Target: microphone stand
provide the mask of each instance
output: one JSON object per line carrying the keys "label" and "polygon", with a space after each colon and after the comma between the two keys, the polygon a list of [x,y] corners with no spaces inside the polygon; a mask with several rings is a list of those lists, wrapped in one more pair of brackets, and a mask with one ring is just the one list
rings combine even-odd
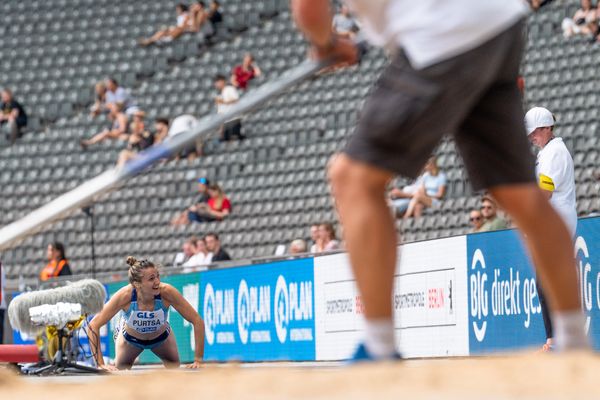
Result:
{"label": "microphone stand", "polygon": [[94,241],[95,226],[94,209],[92,204],[90,206],[82,208],[82,210],[90,219],[90,235],[91,257],[91,272],[92,278],[95,278],[96,267],[95,252],[95,239]]}

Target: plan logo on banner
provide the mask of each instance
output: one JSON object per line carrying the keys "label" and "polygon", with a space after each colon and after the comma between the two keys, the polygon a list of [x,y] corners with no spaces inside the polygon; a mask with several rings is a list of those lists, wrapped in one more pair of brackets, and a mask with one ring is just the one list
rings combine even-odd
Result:
{"label": "plan logo on banner", "polygon": [[469,338],[470,352],[474,353],[539,345],[545,342],[543,322],[540,316],[541,308],[537,294],[537,288],[532,267],[516,232],[512,231],[500,231],[483,234],[469,235],[467,239],[468,269]]}
{"label": "plan logo on banner", "polygon": [[204,288],[201,293],[206,334],[206,359],[219,360],[237,359],[246,360],[307,360],[314,359],[315,348],[314,339],[314,284],[312,259],[297,260],[222,270],[208,271],[202,274],[201,281]]}

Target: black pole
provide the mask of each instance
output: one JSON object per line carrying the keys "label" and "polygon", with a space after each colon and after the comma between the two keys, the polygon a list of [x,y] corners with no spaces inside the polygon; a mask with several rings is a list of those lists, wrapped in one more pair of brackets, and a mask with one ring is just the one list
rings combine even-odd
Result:
{"label": "black pole", "polygon": [[95,278],[95,266],[96,268],[95,261],[95,240],[94,242],[95,222],[93,204],[89,206],[82,209],[85,214],[90,218],[90,231],[91,259],[92,257],[91,264],[91,272],[92,278]]}

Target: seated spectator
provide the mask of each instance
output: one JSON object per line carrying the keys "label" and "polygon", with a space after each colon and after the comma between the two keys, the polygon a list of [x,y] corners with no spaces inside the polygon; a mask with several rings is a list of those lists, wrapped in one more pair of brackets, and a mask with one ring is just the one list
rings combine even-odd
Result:
{"label": "seated spectator", "polygon": [[346,38],[350,39],[354,39],[357,33],[360,29],[358,24],[356,20],[352,17],[349,9],[347,5],[342,5],[339,13],[334,16],[332,24],[332,30],[340,36]]}
{"label": "seated spectator", "polygon": [[108,78],[106,81],[105,108],[109,113],[109,116],[115,114],[117,110],[117,104],[122,103],[125,114],[131,115],[140,110],[139,109],[135,100],[131,94],[130,91],[120,86],[115,78]]}
{"label": "seated spectator", "polygon": [[555,0],[528,0],[532,9],[535,11],[536,11],[542,7],[547,5],[551,3],[551,2]]}
{"label": "seated spectator", "polygon": [[188,26],[186,31],[191,32],[196,32],[201,34],[204,38],[211,37],[214,33],[214,28],[212,23],[210,19],[210,11],[206,7],[204,1],[199,1],[190,7],[190,16],[188,22]]}
{"label": "seated spectator", "polygon": [[163,142],[167,137],[169,132],[169,121],[167,118],[159,117],[155,119],[155,123],[154,142],[155,144]]}
{"label": "seated spectator", "polygon": [[176,5],[176,9],[177,17],[175,26],[167,27],[158,31],[149,38],[140,39],[138,43],[142,46],[146,46],[158,42],[169,42],[177,38],[190,29],[193,23],[191,23],[190,14],[188,11],[188,6],[181,3]]}
{"label": "seated spectator", "polygon": [[230,255],[221,247],[221,243],[218,234],[213,232],[209,232],[211,233],[206,234],[204,238],[206,243],[206,247],[209,252],[212,253],[212,262],[224,261],[231,260]]}
{"label": "seated spectator", "polygon": [[176,267],[183,266],[196,252],[196,247],[197,237],[191,237],[183,243],[182,248],[182,252],[177,253],[173,261],[173,266]]}
{"label": "seated spectator", "polygon": [[[234,104],[238,102],[240,97],[236,88],[232,85],[227,85],[226,78],[222,75],[217,75],[214,81],[216,89],[221,93],[215,98],[215,100],[217,107],[217,113],[220,114],[228,112]],[[230,141],[234,135],[240,140],[245,138],[241,132],[241,117],[235,117],[224,124],[221,130],[221,141]]]}
{"label": "seated spectator", "polygon": [[5,282],[6,282],[4,270],[0,261],[0,345],[4,343],[4,318],[7,306],[6,294],[5,289]]}
{"label": "seated spectator", "polygon": [[198,195],[193,204],[180,214],[171,220],[171,225],[177,226],[178,225],[186,225],[190,223],[190,217],[189,219],[190,212],[194,214],[200,210],[204,205],[206,205],[210,197],[208,193],[208,188],[210,184],[209,179],[202,177],[197,180],[198,186],[197,185]]}
{"label": "seated spectator", "polygon": [[95,101],[90,110],[91,117],[95,117],[102,113],[106,108],[106,96],[107,90],[106,86],[104,82],[98,82],[95,86]]}
{"label": "seated spectator", "polygon": [[249,81],[257,77],[261,76],[262,73],[259,67],[256,65],[252,56],[250,53],[246,53],[241,64],[234,67],[232,72],[231,81],[234,86],[242,90],[246,90],[248,85]]}
{"label": "seated spectator", "polygon": [[196,250],[194,254],[187,262],[183,264],[185,272],[191,271],[195,267],[206,266],[212,262],[213,253],[209,252],[207,248],[205,238],[196,239],[195,248]]}
{"label": "seated spectator", "polygon": [[446,177],[444,173],[439,170],[436,157],[431,157],[428,161],[424,168],[425,172],[420,181],[420,185],[411,199],[406,212],[403,218],[420,217],[426,208],[435,207],[439,206],[446,192]]}
{"label": "seated spectator", "polygon": [[296,239],[291,242],[289,250],[289,254],[302,254],[307,252],[307,246],[306,242],[302,239]]}
{"label": "seated spectator", "polygon": [[597,13],[596,8],[592,7],[591,0],[581,0],[581,8],[576,11],[572,18],[565,18],[562,23],[563,36],[567,38],[576,35],[592,35],[597,33]]}
{"label": "seated spectator", "polygon": [[220,5],[219,1],[215,0],[213,0],[210,5],[209,8],[208,17],[212,24],[215,31],[216,31],[217,27],[223,22],[223,18],[222,14],[220,10]]}
{"label": "seated spectator", "polygon": [[23,107],[20,103],[13,98],[12,92],[8,89],[3,89],[0,95],[0,125],[6,136],[6,140],[10,142],[10,144],[14,144],[19,137],[21,137],[21,131],[27,124],[27,116]]}
{"label": "seated spectator", "polygon": [[134,116],[133,122],[130,125],[130,133],[128,141],[127,148],[120,152],[117,164],[118,168],[122,166],[128,161],[135,158],[136,154],[152,146],[154,142],[154,136],[145,129],[144,117],[145,113],[139,110]]}
{"label": "seated spectator", "polygon": [[84,139],[79,142],[83,150],[87,150],[87,147],[104,141],[108,139],[115,140],[113,139],[124,140],[128,140],[128,118],[124,111],[124,107],[123,103],[116,103],[115,115],[111,117],[113,120],[112,128],[106,129],[89,139]]}
{"label": "seated spectator", "polygon": [[60,276],[64,276],[72,274],[65,252],[64,245],[59,242],[53,242],[47,246],[47,257],[48,263],[40,273],[39,279],[43,281]]}
{"label": "seated spectator", "polygon": [[209,199],[205,204],[201,204],[196,207],[194,211],[188,212],[188,220],[196,222],[204,222],[221,221],[229,215],[231,211],[231,204],[229,199],[225,195],[219,185],[215,184],[211,184],[208,188]]}
{"label": "seated spectator", "polygon": [[481,213],[484,219],[484,223],[480,228],[478,232],[483,232],[499,230],[508,228],[506,221],[499,217],[497,213],[498,211],[497,206],[495,201],[492,197],[488,195],[483,195],[482,200]]}
{"label": "seated spectator", "polygon": [[311,225],[310,230],[310,235],[312,244],[311,245],[311,252],[313,251],[312,250],[320,240],[319,229],[320,224],[316,223]]}
{"label": "seated spectator", "polygon": [[401,188],[393,187],[390,191],[388,195],[389,200],[389,204],[395,217],[402,217],[407,210],[411,200],[419,189],[422,176],[419,176],[414,182]]}
{"label": "seated spectator", "polygon": [[482,214],[480,210],[473,210],[470,212],[469,221],[470,223],[472,228],[471,232],[476,233],[474,232],[479,232],[484,222],[484,220]]}
{"label": "seated spectator", "polygon": [[341,248],[340,242],[336,239],[336,235],[334,227],[331,223],[321,223],[319,226],[319,236],[315,244],[311,248],[311,253],[317,253],[342,249]]}

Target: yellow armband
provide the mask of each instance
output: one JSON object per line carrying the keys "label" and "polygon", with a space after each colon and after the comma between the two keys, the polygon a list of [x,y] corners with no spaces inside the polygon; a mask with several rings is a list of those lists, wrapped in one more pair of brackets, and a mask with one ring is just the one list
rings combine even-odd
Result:
{"label": "yellow armband", "polygon": [[540,174],[539,179],[539,187],[544,190],[552,192],[555,190],[555,185],[552,179],[546,175]]}

